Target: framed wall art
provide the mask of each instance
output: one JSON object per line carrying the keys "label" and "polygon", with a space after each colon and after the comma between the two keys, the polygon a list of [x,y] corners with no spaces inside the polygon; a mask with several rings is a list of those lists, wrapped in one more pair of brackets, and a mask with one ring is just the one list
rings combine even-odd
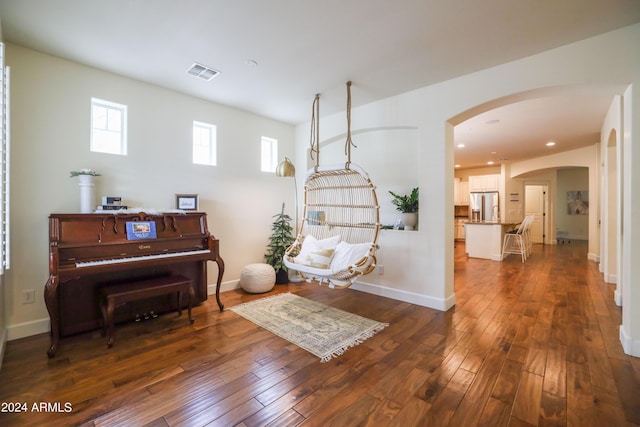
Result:
{"label": "framed wall art", "polygon": [[176,208],[183,210],[198,210],[198,194],[176,194]]}
{"label": "framed wall art", "polygon": [[588,191],[567,191],[567,213],[570,215],[588,215],[589,211],[589,206]]}

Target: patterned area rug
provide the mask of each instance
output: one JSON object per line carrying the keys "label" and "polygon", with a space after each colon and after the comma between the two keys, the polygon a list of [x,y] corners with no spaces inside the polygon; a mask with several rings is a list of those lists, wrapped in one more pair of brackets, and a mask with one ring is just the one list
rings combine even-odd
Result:
{"label": "patterned area rug", "polygon": [[342,354],[351,347],[359,344],[385,328],[388,324],[375,321],[344,311],[289,293],[284,293],[229,308],[239,315],[317,356],[324,362],[328,361]]}

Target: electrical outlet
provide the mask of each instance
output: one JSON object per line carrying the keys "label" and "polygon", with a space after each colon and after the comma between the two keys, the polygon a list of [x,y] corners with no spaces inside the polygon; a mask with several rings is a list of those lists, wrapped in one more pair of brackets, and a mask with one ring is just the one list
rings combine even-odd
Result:
{"label": "electrical outlet", "polygon": [[23,304],[30,304],[35,302],[35,290],[31,289],[29,290],[25,290],[23,293]]}
{"label": "electrical outlet", "polygon": [[379,275],[384,275],[384,265],[377,265],[377,271]]}

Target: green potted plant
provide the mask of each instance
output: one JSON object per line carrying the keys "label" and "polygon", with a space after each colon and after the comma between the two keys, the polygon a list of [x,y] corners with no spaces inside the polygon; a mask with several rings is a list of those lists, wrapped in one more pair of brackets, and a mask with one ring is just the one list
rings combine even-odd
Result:
{"label": "green potted plant", "polygon": [[399,195],[390,190],[389,192],[393,197],[392,202],[396,207],[396,209],[402,213],[402,221],[405,230],[413,230],[416,225],[418,220],[419,198],[419,189],[414,187],[410,194],[406,195]]}
{"label": "green potted plant", "polygon": [[283,260],[286,250],[294,241],[292,225],[290,225],[291,217],[284,213],[285,204],[283,203],[281,212],[273,216],[274,220],[272,226],[272,232],[267,247],[267,252],[264,256],[265,262],[273,267],[276,273],[276,283],[281,284],[288,283],[288,272]]}

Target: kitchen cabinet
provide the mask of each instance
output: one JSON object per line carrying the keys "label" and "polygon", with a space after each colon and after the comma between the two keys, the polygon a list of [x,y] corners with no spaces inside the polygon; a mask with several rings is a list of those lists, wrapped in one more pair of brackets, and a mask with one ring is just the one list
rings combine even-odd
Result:
{"label": "kitchen cabinet", "polygon": [[489,174],[491,175],[470,176],[468,184],[468,192],[480,192],[499,191],[499,175],[495,174]]}
{"label": "kitchen cabinet", "polygon": [[458,178],[455,178],[454,183],[454,204],[457,206],[469,206],[469,181],[462,181]]}
{"label": "kitchen cabinet", "polygon": [[468,221],[468,219],[464,218],[456,218],[454,222],[454,238],[457,240],[465,240],[465,225]]}

